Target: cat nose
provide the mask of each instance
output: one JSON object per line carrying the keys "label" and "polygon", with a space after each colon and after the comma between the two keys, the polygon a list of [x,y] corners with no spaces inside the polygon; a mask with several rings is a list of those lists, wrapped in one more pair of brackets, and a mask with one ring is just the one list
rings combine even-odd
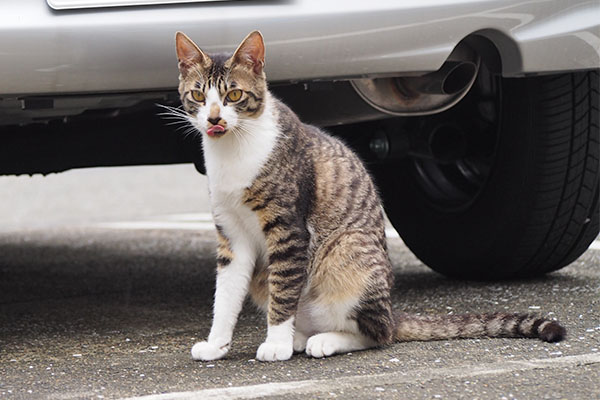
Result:
{"label": "cat nose", "polygon": [[217,125],[221,118],[219,117],[213,118],[209,117],[208,119],[207,117],[208,122],[209,122],[213,125]]}

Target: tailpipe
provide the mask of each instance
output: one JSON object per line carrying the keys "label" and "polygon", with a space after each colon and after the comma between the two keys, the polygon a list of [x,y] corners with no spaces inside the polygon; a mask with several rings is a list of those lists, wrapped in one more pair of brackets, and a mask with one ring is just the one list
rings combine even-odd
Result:
{"label": "tailpipe", "polygon": [[405,78],[400,77],[395,79],[395,84],[399,89],[414,95],[422,94],[437,95],[453,95],[457,93],[465,91],[470,85],[473,78],[477,73],[477,65],[471,61],[446,61],[439,70],[419,77]]}
{"label": "tailpipe", "polygon": [[369,104],[376,109],[387,114],[397,116],[427,115],[441,112],[453,106],[465,96],[473,84],[478,74],[480,63],[480,58],[466,43],[459,43],[439,70],[420,76],[361,79],[351,81],[354,90]]}

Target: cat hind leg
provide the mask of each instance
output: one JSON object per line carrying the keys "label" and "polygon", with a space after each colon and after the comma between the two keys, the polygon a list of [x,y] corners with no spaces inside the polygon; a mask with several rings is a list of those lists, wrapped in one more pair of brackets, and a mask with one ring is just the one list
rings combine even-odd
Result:
{"label": "cat hind leg", "polygon": [[311,303],[309,308],[313,324],[317,333],[309,338],[306,345],[306,354],[318,358],[346,352],[363,350],[392,342],[394,322],[392,318],[390,292],[393,280],[390,263],[384,246],[376,233],[355,229],[333,237],[316,253],[315,268],[311,277],[308,295]]}

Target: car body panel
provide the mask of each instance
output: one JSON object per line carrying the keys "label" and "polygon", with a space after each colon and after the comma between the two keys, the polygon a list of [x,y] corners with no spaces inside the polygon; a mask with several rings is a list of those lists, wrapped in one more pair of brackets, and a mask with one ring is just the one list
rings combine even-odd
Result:
{"label": "car body panel", "polygon": [[265,37],[267,50],[266,73],[270,80],[287,82],[322,79],[326,80],[391,75],[420,74],[438,69],[459,41],[474,33],[489,37],[496,45],[501,53],[504,76],[594,68],[600,66],[600,4],[596,1],[548,0],[412,0],[346,1],[342,3],[311,0],[257,2],[225,2],[57,11],[38,0],[21,0],[17,2],[4,2],[0,8],[0,95],[41,95],[74,93],[142,91],[177,87],[177,74],[174,44],[174,31],[183,31],[208,52],[232,51],[248,32],[259,28]]}
{"label": "car body panel", "polygon": [[77,9],[94,8],[117,7],[129,6],[150,5],[158,5],[182,3],[209,2],[222,1],[240,1],[238,0],[47,0],[48,5],[55,10],[68,10]]}

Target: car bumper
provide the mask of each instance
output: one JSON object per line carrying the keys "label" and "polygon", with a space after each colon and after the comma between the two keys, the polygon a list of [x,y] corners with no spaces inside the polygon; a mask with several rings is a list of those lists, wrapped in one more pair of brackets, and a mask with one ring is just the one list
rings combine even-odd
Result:
{"label": "car bumper", "polygon": [[22,0],[18,2],[4,2],[0,7],[0,95],[39,95],[99,92],[123,92],[174,88],[178,84],[174,40],[175,31],[182,30],[208,52],[233,51],[237,43],[251,30],[260,29],[265,37],[267,50],[266,73],[271,81],[297,81],[321,79],[337,79],[421,73],[438,69],[458,42],[472,34],[484,35],[494,42],[502,58],[502,71],[505,76],[594,68],[600,66],[600,30],[599,5],[598,1],[540,0],[536,1],[478,0],[447,1],[441,0],[374,1],[350,0],[343,3],[312,0],[261,2],[226,2],[57,11],[38,0]]}

